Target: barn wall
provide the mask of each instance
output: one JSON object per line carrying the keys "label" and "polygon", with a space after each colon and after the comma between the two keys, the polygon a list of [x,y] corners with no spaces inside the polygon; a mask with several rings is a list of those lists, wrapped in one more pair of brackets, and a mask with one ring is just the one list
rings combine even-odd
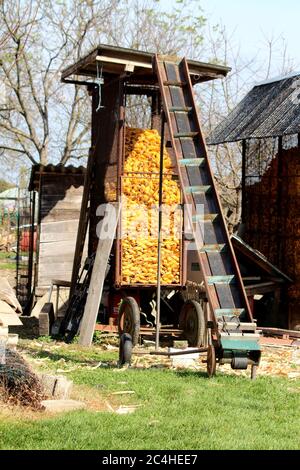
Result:
{"label": "barn wall", "polygon": [[249,244],[263,253],[270,261],[276,265],[286,274],[294,280],[294,284],[288,289],[288,298],[284,307],[289,323],[289,327],[293,329],[300,325],[300,148],[295,148],[287,150],[282,150],[281,154],[275,156],[264,173],[260,178],[248,178],[244,196],[245,200],[245,233],[244,238]]}
{"label": "barn wall", "polygon": [[78,224],[80,211],[83,188],[84,175],[72,175],[61,174],[57,175],[46,175],[41,177],[41,181],[39,203],[39,217],[40,219],[39,228],[38,260],[36,285],[39,287],[46,287],[50,285],[52,279],[71,280],[72,267],[75,248]]}

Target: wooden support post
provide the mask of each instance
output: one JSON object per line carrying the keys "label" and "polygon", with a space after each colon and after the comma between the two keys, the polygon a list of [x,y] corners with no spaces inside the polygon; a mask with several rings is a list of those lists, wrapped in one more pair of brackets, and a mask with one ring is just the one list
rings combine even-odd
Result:
{"label": "wooden support post", "polygon": [[151,129],[155,129],[159,132],[161,132],[161,100],[159,92],[155,93],[153,93],[151,101]]}
{"label": "wooden support post", "polygon": [[165,118],[164,112],[161,112],[161,134],[160,157],[159,185],[159,209],[158,232],[158,241],[157,264],[157,295],[156,318],[156,326],[155,347],[157,351],[159,347],[160,318],[161,292],[161,272],[162,250],[162,229],[163,191],[163,166],[164,144]]}
{"label": "wooden support post", "polygon": [[283,210],[282,206],[283,202],[283,186],[284,182],[283,175],[283,140],[282,136],[278,136],[278,162],[277,179],[278,183],[276,203],[277,217],[277,251],[278,249],[277,256],[277,265],[280,269],[284,270],[284,266],[283,262],[285,258],[284,259],[283,233]]}
{"label": "wooden support post", "polygon": [[88,208],[90,196],[90,188],[92,176],[93,167],[94,163],[94,149],[90,149],[84,182],[84,186],[81,206],[77,236],[75,250],[72,273],[69,300],[71,299],[74,292],[81,263],[83,250],[86,236],[88,221]]}
{"label": "wooden support post", "polygon": [[31,219],[30,236],[29,258],[28,267],[28,296],[27,300],[30,301],[31,296],[32,292],[33,270],[33,266],[34,246],[35,228],[34,224],[35,214],[35,207],[36,195],[35,191],[33,191],[30,197],[30,201],[31,205],[30,212]]}
{"label": "wooden support post", "polygon": [[[106,271],[109,258],[115,236],[120,213],[120,204],[110,205],[110,208],[115,207],[115,210],[109,210],[106,221],[102,225],[99,235],[99,239],[89,289],[83,317],[80,329],[79,344],[83,346],[89,346],[91,345],[102,294]],[[106,228],[109,227],[109,234],[105,233]]]}
{"label": "wooden support post", "polygon": [[242,212],[241,217],[242,223],[245,223],[246,211],[245,212],[246,192],[246,165],[247,145],[247,141],[244,139],[242,142],[242,180],[241,184],[242,188]]}

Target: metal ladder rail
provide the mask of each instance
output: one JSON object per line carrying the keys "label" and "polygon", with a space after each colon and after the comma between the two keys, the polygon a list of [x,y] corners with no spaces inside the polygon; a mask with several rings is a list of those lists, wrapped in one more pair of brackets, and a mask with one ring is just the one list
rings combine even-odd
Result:
{"label": "metal ladder rail", "polygon": [[[156,57],[155,63],[162,95],[165,113],[170,130],[172,146],[175,152],[178,168],[178,172],[182,188],[190,190],[184,192],[184,198],[186,203],[191,204],[193,208],[192,212],[188,211],[190,221],[194,231],[196,244],[198,248],[199,261],[201,270],[204,274],[204,281],[211,309],[214,313],[213,318],[216,327],[218,318],[227,315],[236,314],[240,315],[242,312],[246,312],[246,316],[252,321],[252,317],[240,274],[232,248],[213,179],[210,165],[207,156],[207,152],[201,130],[190,80],[188,68],[185,59],[178,64],[167,62]],[[215,204],[217,209],[215,214],[204,214],[203,220],[209,219],[214,215],[222,226],[225,243],[215,247],[204,244],[204,237],[199,238],[199,232],[197,235],[197,219],[193,218],[193,213],[195,210],[195,194],[198,192],[206,193],[209,189],[214,193]],[[243,308],[221,308],[220,303],[215,287],[217,282],[231,282],[234,275],[237,279],[241,298],[243,304]],[[231,259],[231,263],[234,268],[234,273],[230,276],[212,276],[211,268],[208,257],[208,253],[224,250],[225,246]],[[202,187],[190,186],[190,178],[187,170],[189,166],[200,168],[203,164],[207,167],[207,174],[210,181],[210,188],[203,186]],[[168,90],[171,98],[170,87],[178,87],[182,96],[182,101],[185,101],[184,91],[188,94],[189,103],[185,107],[175,106],[170,106],[167,100],[165,87]],[[200,149],[201,157],[193,155],[194,156],[186,160],[182,146],[182,139],[190,139],[197,140],[200,145]],[[192,119],[190,123],[190,127],[194,127],[183,132],[173,132],[179,128],[177,117],[179,112],[185,115],[192,115]],[[166,64],[177,68],[176,76],[169,78],[166,69]],[[184,80],[180,79],[180,66],[181,68],[181,75],[184,74]],[[179,158],[179,155],[184,158]]]}
{"label": "metal ladder rail", "polygon": [[[183,58],[182,63],[184,73],[188,83],[188,87],[193,106],[193,114],[199,134],[206,158],[206,162],[211,180],[213,190],[220,216],[218,220],[222,227],[225,233],[226,243],[228,245],[228,249],[227,253],[231,260],[234,269],[234,273],[237,278],[237,283],[241,296],[243,302],[245,303],[246,323],[249,321],[253,324],[253,318],[240,271],[227,227],[227,225],[224,217],[221,203],[215,183],[206,145],[205,140],[203,136],[195,99],[187,62],[185,58]],[[221,309],[220,316],[226,316],[224,309]],[[215,309],[214,313],[217,318],[219,315]]]}

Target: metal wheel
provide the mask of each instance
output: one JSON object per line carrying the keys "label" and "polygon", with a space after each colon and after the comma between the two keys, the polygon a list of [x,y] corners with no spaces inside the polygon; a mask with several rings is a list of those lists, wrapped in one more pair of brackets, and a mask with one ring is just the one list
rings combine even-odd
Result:
{"label": "metal wheel", "polygon": [[139,335],[140,331],[140,310],[138,305],[136,301],[133,297],[127,297],[123,299],[119,308],[118,325],[119,334],[121,337],[123,333],[128,333],[131,337],[133,346],[135,346],[138,342]]}
{"label": "metal wheel", "polygon": [[208,377],[211,377],[215,375],[216,373],[216,358],[215,349],[213,345],[211,344],[208,345],[207,358],[207,371]]}
{"label": "metal wheel", "polygon": [[119,365],[122,366],[126,364],[130,365],[131,361],[133,345],[131,335],[127,333],[123,333],[120,338],[119,351]]}
{"label": "metal wheel", "polygon": [[206,326],[205,315],[201,306],[199,303],[193,300],[188,300],[183,306],[180,313],[179,320],[179,328],[184,331],[184,335],[188,342],[189,346],[194,347],[199,347],[205,345],[206,339]]}

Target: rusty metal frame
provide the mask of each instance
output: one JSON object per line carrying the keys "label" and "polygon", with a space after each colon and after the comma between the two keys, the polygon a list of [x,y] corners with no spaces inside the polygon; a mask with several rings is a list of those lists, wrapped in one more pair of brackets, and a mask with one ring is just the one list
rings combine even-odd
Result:
{"label": "rusty metal frame", "polygon": [[[249,319],[253,321],[251,310],[243,284],[236,258],[234,253],[225,221],[218,193],[216,190],[214,180],[212,176],[212,169],[208,158],[207,163],[210,175],[211,175],[211,183],[215,191],[216,201],[220,216],[222,228],[228,241],[230,255],[233,262],[235,273],[237,277],[237,281],[247,312]],[[155,64],[158,75],[159,82],[168,123],[172,122],[168,104],[163,76],[159,71],[159,58],[157,54],[155,57]],[[202,132],[198,114],[195,110],[197,110],[194,95],[191,91],[190,98],[191,96],[195,124],[200,141],[206,155],[208,154],[206,145],[202,136]],[[178,160],[179,160],[177,147],[173,133],[171,133],[171,141],[175,153],[178,166],[178,171],[182,189],[185,186],[183,178],[188,178],[188,175],[183,177],[182,173],[180,172]],[[185,79],[189,89],[192,91],[192,86],[188,66],[186,59],[183,59],[183,70]],[[206,254],[206,261],[203,256],[199,256],[199,260],[202,272],[211,272],[208,259]],[[209,304],[212,311],[219,307],[219,301],[216,289],[213,297],[209,296]],[[186,202],[191,204],[195,207],[193,198],[187,193],[185,197]],[[206,276],[203,276],[206,292],[213,291],[209,288]],[[217,325],[215,317],[213,317],[214,329],[217,330]],[[191,213],[188,217],[192,220]],[[165,70],[163,73],[166,74]]]}
{"label": "rusty metal frame", "polygon": [[[125,82],[120,90],[120,110],[120,122],[122,122],[122,127],[119,128],[118,165],[118,173],[117,178],[118,182],[117,187],[117,196],[119,203],[122,195],[123,178],[137,175],[141,177],[144,175],[149,175],[149,173],[143,172],[129,172],[124,175],[125,151],[125,124],[126,108],[125,104],[126,88]],[[122,283],[122,277],[121,273],[122,269],[122,243],[120,235],[122,230],[122,215],[119,221],[117,232],[117,237],[115,247],[116,260],[115,267],[115,288],[124,288],[128,289],[135,288],[155,288],[156,284],[148,284],[136,283],[128,284]],[[181,236],[180,241],[180,272],[179,283],[169,284],[162,284],[162,287],[167,288],[177,288],[185,285],[187,270],[184,261],[186,261],[186,256],[184,243]],[[159,173],[151,173],[151,176],[156,175],[159,177]],[[157,93],[157,89],[151,91],[152,94]],[[182,216],[181,226],[183,227],[184,221]]]}

